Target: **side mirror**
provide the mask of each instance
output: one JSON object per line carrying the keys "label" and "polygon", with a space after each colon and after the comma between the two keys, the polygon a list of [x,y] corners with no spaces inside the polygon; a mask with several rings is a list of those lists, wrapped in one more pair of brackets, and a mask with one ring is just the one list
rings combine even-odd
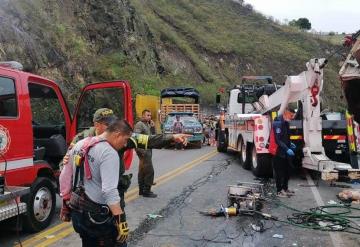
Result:
{"label": "side mirror", "polygon": [[221,96],[222,95],[218,94],[216,96],[216,103],[219,104],[221,100]]}

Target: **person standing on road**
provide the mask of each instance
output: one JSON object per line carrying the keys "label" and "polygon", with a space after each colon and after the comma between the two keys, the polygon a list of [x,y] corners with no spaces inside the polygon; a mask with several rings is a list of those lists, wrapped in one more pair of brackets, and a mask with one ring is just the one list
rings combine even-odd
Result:
{"label": "person standing on road", "polygon": [[[176,115],[176,120],[173,125],[173,133],[178,134],[183,133],[184,128],[183,124],[180,120],[180,116],[178,115]],[[184,150],[183,144],[182,146],[181,143],[175,145],[175,149],[179,149]]]}
{"label": "person standing on road", "polygon": [[[118,151],[124,148],[132,134],[132,127],[124,120],[114,120],[101,135],[93,137],[88,137],[76,143],[69,153],[68,164],[65,164],[60,176],[61,190],[65,187],[71,187],[71,192],[69,204],[71,211],[71,216],[74,229],[80,236],[82,240],[82,245],[87,247],[98,246],[127,246],[126,242],[129,232],[125,214],[120,202],[121,200],[120,194],[118,189],[120,169],[120,160]],[[70,178],[69,180],[65,171],[72,171]]]}
{"label": "person standing on road", "polygon": [[280,115],[274,119],[273,126],[274,133],[275,137],[275,141],[278,147],[275,155],[273,158],[273,167],[274,175],[276,183],[277,195],[279,197],[287,197],[293,195],[295,192],[288,189],[290,159],[292,159],[295,155],[294,150],[295,152],[296,147],[290,140],[288,130],[289,132],[289,122],[293,117],[293,113],[287,110],[286,110],[283,115]]}
{"label": "person standing on road", "polygon": [[[157,194],[154,193],[150,190],[154,182],[154,170],[152,162],[152,150],[150,149],[136,148],[136,152],[139,158],[138,185],[139,183],[139,195],[142,195],[143,197],[156,198]],[[151,135],[151,114],[150,110],[146,109],[142,113],[142,119],[136,123],[134,128],[134,132],[140,134]]]}
{"label": "person standing on road", "polygon": [[227,146],[226,143],[225,123],[225,112],[226,112],[224,108],[221,108],[220,111],[219,119],[216,125],[216,129],[215,134],[216,144],[218,147],[218,148],[222,147]]}

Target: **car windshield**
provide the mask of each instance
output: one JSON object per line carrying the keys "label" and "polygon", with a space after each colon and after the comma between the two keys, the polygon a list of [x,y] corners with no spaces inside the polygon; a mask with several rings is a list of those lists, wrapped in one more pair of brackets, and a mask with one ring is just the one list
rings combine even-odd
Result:
{"label": "car windshield", "polygon": [[183,123],[186,124],[196,124],[198,122],[196,118],[192,116],[185,116],[180,118]]}
{"label": "car windshield", "polygon": [[[185,125],[191,124],[195,124],[199,122],[198,121],[194,116],[188,116],[184,115],[186,116],[180,116],[180,122],[181,122]],[[173,116],[168,116],[166,123],[168,125],[173,125],[176,120],[176,116],[175,115]]]}

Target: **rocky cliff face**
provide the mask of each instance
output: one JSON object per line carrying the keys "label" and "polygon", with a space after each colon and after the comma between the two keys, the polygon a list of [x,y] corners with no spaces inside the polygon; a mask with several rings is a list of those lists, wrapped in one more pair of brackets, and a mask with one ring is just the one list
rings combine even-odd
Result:
{"label": "rocky cliff face", "polygon": [[[213,95],[220,86],[233,85],[243,75],[265,74],[272,75],[280,82],[284,81],[284,74],[297,74],[304,70],[306,61],[312,57],[325,55],[337,48],[311,36],[282,27],[258,14],[253,12],[251,8],[230,0],[190,0],[176,1],[154,0],[4,0],[0,2],[0,60],[16,60],[24,64],[26,70],[43,75],[57,81],[71,100],[76,98],[78,89],[86,83],[102,80],[125,79],[131,81],[134,92],[156,94],[161,87],[172,85],[192,85],[198,88],[208,102],[213,100]],[[326,71],[325,103],[333,106],[340,91],[337,76],[336,58]]]}
{"label": "rocky cliff face", "polygon": [[69,92],[90,81],[104,79],[114,79],[118,76],[110,69],[113,64],[124,67],[128,64],[152,74],[156,74],[161,68],[157,54],[151,40],[151,35],[145,23],[140,21],[137,17],[134,8],[129,5],[129,1],[115,1],[107,0],[103,1],[39,0],[32,1],[6,1],[1,5],[0,14],[1,18],[0,27],[0,60],[17,60],[24,64],[26,70],[55,79],[63,84],[63,88]]}

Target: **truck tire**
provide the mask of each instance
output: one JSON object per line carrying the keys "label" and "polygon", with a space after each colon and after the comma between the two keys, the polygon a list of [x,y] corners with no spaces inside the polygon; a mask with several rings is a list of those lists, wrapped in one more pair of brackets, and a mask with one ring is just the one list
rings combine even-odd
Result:
{"label": "truck tire", "polygon": [[252,163],[251,170],[252,168],[252,173],[257,177],[267,178],[272,176],[272,165],[271,161],[272,161],[270,154],[257,154],[255,145],[253,145],[252,152]]}
{"label": "truck tire", "polygon": [[27,212],[23,217],[24,229],[28,232],[37,232],[42,230],[49,226],[55,212],[56,198],[55,192],[55,188],[52,182],[49,178],[45,177],[39,177],[31,186],[30,193],[22,198],[22,201],[26,202],[27,206]]}
{"label": "truck tire", "polygon": [[252,163],[251,154],[251,150],[252,152],[251,146],[250,144],[246,144],[242,138],[241,137],[240,144],[240,149],[239,158],[241,166],[245,169],[248,170],[251,168],[251,161]]}
{"label": "truck tire", "polygon": [[217,151],[220,152],[225,153],[227,152],[228,142],[228,137],[225,131],[219,131],[218,137],[217,140]]}

